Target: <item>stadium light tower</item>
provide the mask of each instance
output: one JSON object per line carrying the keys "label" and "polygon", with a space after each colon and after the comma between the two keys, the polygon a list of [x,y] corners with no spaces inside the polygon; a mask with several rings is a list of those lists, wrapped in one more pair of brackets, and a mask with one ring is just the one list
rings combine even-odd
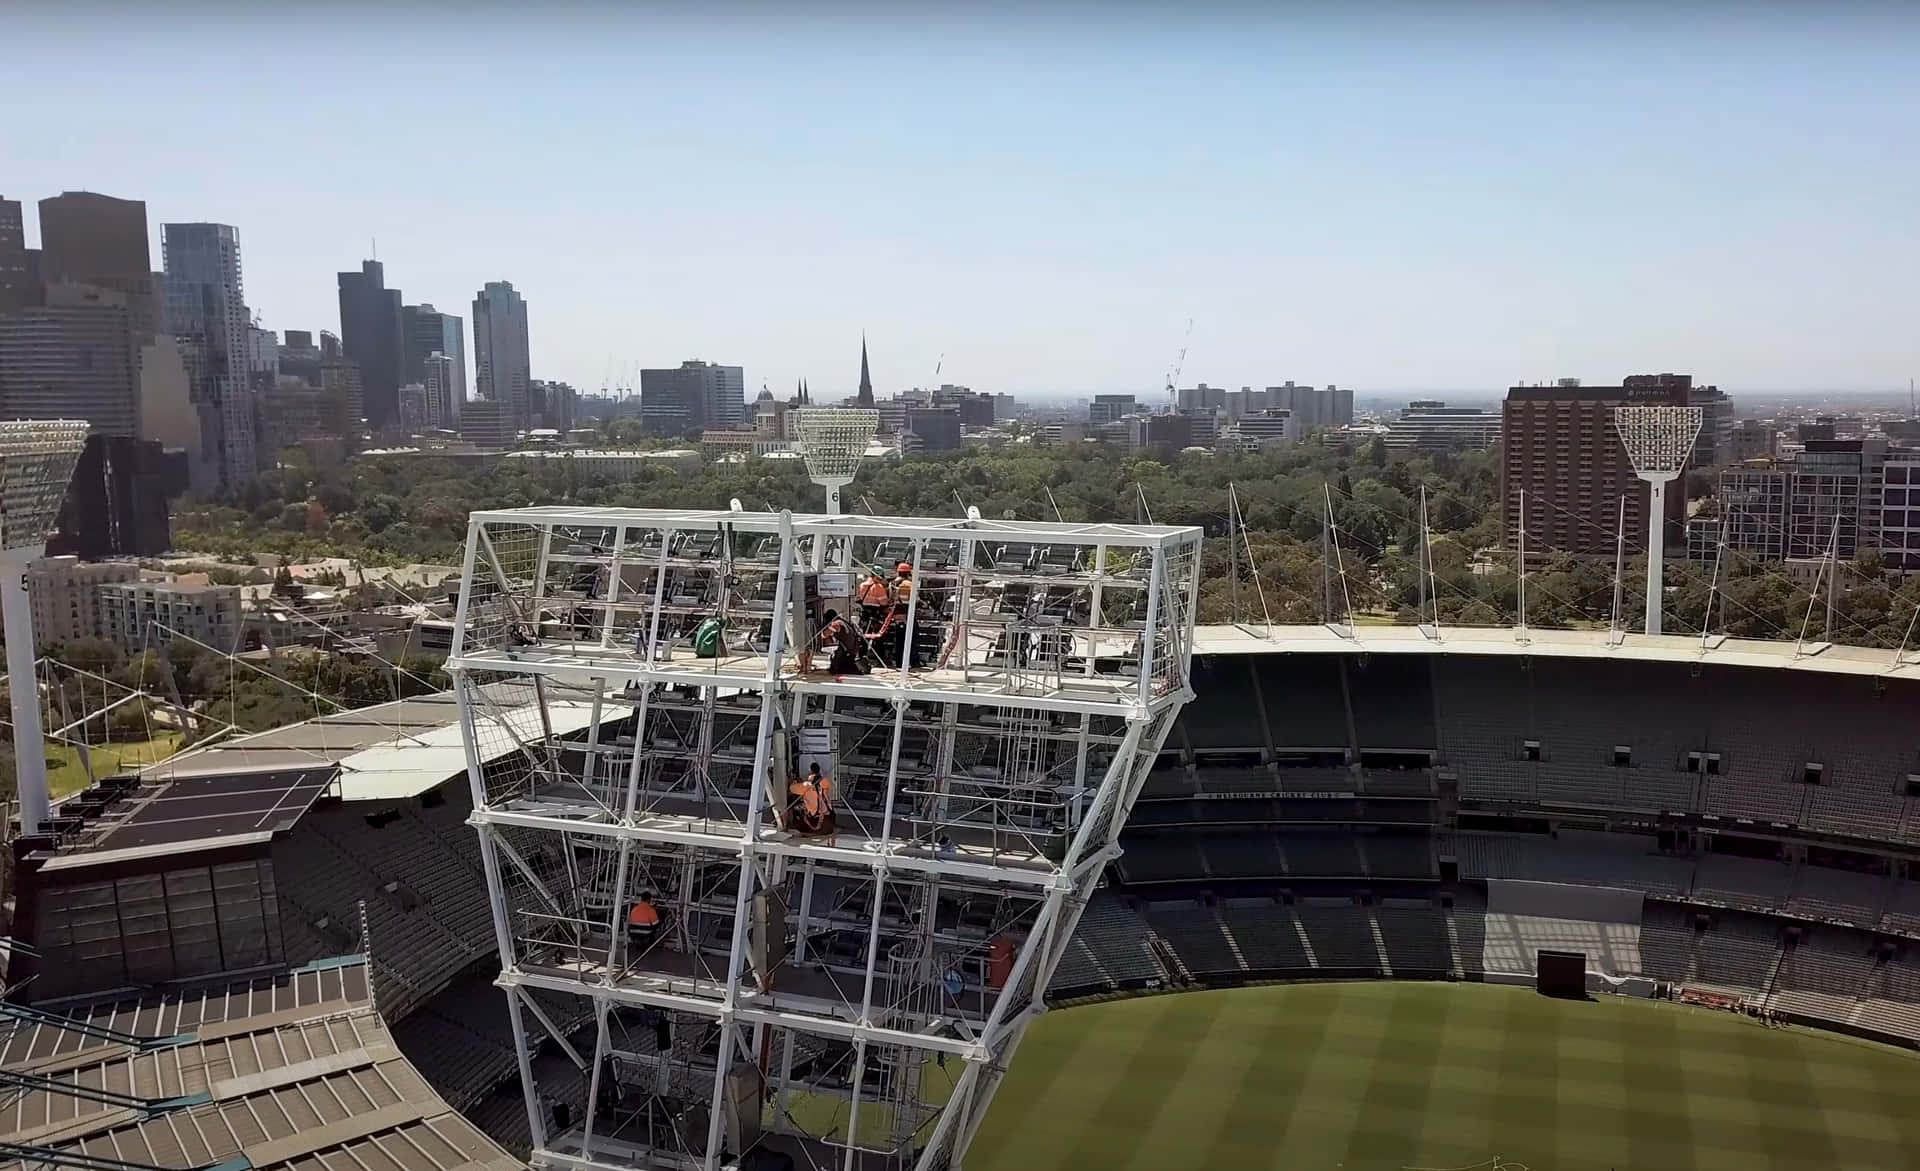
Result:
{"label": "stadium light tower", "polygon": [[837,515],[842,512],[840,489],[855,479],[861,460],[878,429],[879,415],[877,410],[849,408],[799,408],[794,411],[796,442],[811,480],[826,489],[826,514]]}
{"label": "stadium light tower", "polygon": [[4,629],[22,833],[39,833],[51,813],[35,668],[36,651],[25,577],[28,564],[44,554],[46,538],[58,512],[90,427],[84,420],[0,421],[0,629]]}
{"label": "stadium light tower", "polygon": [[1661,634],[1664,579],[1665,498],[1667,485],[1683,472],[1703,422],[1703,409],[1697,406],[1627,405],[1614,408],[1613,422],[1637,476],[1650,485],[1648,525],[1645,628],[1647,634]]}

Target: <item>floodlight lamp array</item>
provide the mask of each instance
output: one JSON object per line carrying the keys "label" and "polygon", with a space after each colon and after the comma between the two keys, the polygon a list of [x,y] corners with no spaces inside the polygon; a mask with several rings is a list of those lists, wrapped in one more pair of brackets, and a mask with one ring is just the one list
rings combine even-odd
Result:
{"label": "floodlight lamp array", "polygon": [[1650,405],[1624,405],[1613,409],[1613,423],[1636,473],[1645,478],[1672,479],[1684,468],[1703,423],[1704,412],[1697,406]]}
{"label": "floodlight lamp array", "polygon": [[867,448],[879,428],[879,414],[877,410],[848,408],[798,408],[792,412],[797,445],[811,479],[821,485],[843,485],[852,482]]}
{"label": "floodlight lamp array", "polygon": [[42,550],[58,513],[89,430],[88,422],[71,420],[0,421],[0,550]]}

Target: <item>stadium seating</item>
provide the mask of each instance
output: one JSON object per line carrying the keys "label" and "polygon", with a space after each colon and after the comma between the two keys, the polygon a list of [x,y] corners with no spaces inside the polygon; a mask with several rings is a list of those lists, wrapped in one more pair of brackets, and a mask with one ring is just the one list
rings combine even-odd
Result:
{"label": "stadium seating", "polygon": [[1086,944],[1093,960],[1110,981],[1117,986],[1131,986],[1166,980],[1167,972],[1153,956],[1147,944],[1147,930],[1144,921],[1115,897],[1102,893],[1092,899],[1082,914],[1075,938]]}
{"label": "stadium seating", "polygon": [[1224,899],[1219,911],[1249,969],[1256,971],[1301,971],[1311,967],[1301,930],[1289,908],[1271,899],[1259,898]]}
{"label": "stadium seating", "polygon": [[1655,893],[1681,894],[1688,888],[1692,862],[1651,853],[1651,841],[1626,835],[1564,836],[1561,840],[1468,833],[1454,839],[1463,878],[1504,878],[1617,887]]}
{"label": "stadium seating", "polygon": [[[456,979],[430,1001],[415,1008],[394,1031],[395,1040],[409,1060],[445,1100],[463,1110],[481,1101],[499,1084],[512,1081],[517,1086],[516,1055],[504,993],[492,983],[496,973],[490,964],[482,963]],[[536,991],[535,1000],[561,1030],[572,1034],[588,1021],[587,1000]],[[522,1015],[529,1041],[537,1047],[546,1036],[545,1028],[529,1012]]]}
{"label": "stadium seating", "polygon": [[1904,956],[1877,964],[1867,979],[1851,1023],[1920,1042],[1920,966]]}
{"label": "stadium seating", "polygon": [[1486,897],[1476,890],[1464,889],[1454,893],[1452,907],[1447,909],[1446,920],[1449,939],[1461,973],[1468,978],[1475,978],[1484,974],[1484,954],[1486,939]]}
{"label": "stadium seating", "polygon": [[1232,973],[1247,970],[1236,955],[1237,946],[1211,907],[1198,905],[1191,901],[1149,904],[1145,910],[1146,921],[1157,936],[1175,950],[1191,973]]}
{"label": "stadium seating", "polygon": [[1817,928],[1784,952],[1766,999],[1766,1006],[1772,1010],[1840,1021],[1847,1020],[1873,967],[1870,937],[1853,932]]}
{"label": "stadium seating", "polygon": [[1316,968],[1377,973],[1385,967],[1373,935],[1371,921],[1362,908],[1352,904],[1334,905],[1304,903],[1295,905],[1294,911],[1304,930]]}
{"label": "stadium seating", "polygon": [[1339,663],[1330,656],[1301,656],[1282,659],[1262,655],[1253,659],[1257,684],[1276,751],[1304,751],[1345,753],[1350,749],[1346,705],[1343,699]]}
{"label": "stadium seating", "polygon": [[1355,729],[1361,751],[1432,749],[1436,741],[1430,667],[1422,659],[1387,656],[1352,661],[1346,674],[1352,702]]}
{"label": "stadium seating", "polygon": [[1373,909],[1373,916],[1392,976],[1403,978],[1423,974],[1449,974],[1459,970],[1447,936],[1445,919],[1438,907],[1425,903],[1385,903]]}
{"label": "stadium seating", "polygon": [[1689,966],[1681,982],[1739,996],[1758,996],[1770,985],[1774,970],[1780,958],[1779,927],[1776,921],[1764,917],[1727,913],[1715,915],[1710,929],[1698,935]]}
{"label": "stadium seating", "polygon": [[1327,832],[1323,833],[1297,833],[1280,835],[1277,839],[1288,875],[1300,877],[1349,877],[1364,874],[1356,841],[1350,836]]}
{"label": "stadium seating", "polygon": [[1264,757],[1270,752],[1252,685],[1252,674],[1246,659],[1225,657],[1195,659],[1190,667],[1195,692],[1209,695],[1214,702],[1187,705],[1181,712],[1173,739],[1195,752],[1222,750],[1259,752]]}
{"label": "stadium seating", "polygon": [[1643,905],[1639,943],[1643,976],[1676,984],[1685,983],[1691,969],[1697,944],[1694,922],[1694,913],[1676,905],[1648,902]]}
{"label": "stadium seating", "polygon": [[1908,881],[1897,881],[1892,886],[1885,907],[1880,926],[1884,931],[1920,936],[1920,883]]}
{"label": "stadium seating", "polygon": [[1857,873],[1804,864],[1798,871],[1786,907],[1791,914],[1819,919],[1825,919],[1872,927],[1880,922],[1888,895],[1889,881],[1886,876]]}
{"label": "stadium seating", "polygon": [[[1788,823],[1868,838],[1920,839],[1920,822],[1905,791],[1906,777],[1920,769],[1920,698],[1909,689],[1877,693],[1865,682],[1841,678],[1810,682],[1785,671],[1718,668],[1684,673],[1664,664],[1628,661],[1597,663],[1537,658],[1527,661],[1450,655],[1432,661],[1437,705],[1436,746],[1468,799],[1679,812]],[[1810,764],[1818,764],[1817,784],[1808,784]]]}
{"label": "stadium seating", "polygon": [[388,1021],[396,1024],[470,965],[494,951],[492,920],[474,832],[460,823],[470,808],[464,784],[447,786],[448,800],[426,809],[417,802],[336,804],[311,808],[291,832],[273,843],[276,872],[299,877],[282,884],[282,932],[289,960],[302,963],[356,949],[361,946],[360,906],[364,901],[377,1004]]}
{"label": "stadium seating", "polygon": [[1726,855],[1708,855],[1699,859],[1695,867],[1691,897],[1698,901],[1762,912],[1782,909],[1786,903],[1791,883],[1791,868],[1783,863]]}
{"label": "stadium seating", "polygon": [[1365,870],[1371,876],[1389,878],[1429,878],[1435,874],[1432,846],[1428,837],[1378,835],[1360,838],[1358,842],[1364,859]]}

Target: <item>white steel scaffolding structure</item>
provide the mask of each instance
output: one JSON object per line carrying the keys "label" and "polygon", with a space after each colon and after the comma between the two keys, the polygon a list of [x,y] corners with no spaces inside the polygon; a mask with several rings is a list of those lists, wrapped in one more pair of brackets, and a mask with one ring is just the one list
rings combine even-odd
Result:
{"label": "white steel scaffolding structure", "polygon": [[[1189,687],[1202,538],[1193,528],[886,517],[544,507],[473,514],[452,659],[509,1010],[553,1031],[582,1107],[568,1108],[515,1027],[536,1165],[563,1167],[954,1169],[973,1136],[1104,868]],[[892,567],[905,562],[914,585],[853,618],[851,575],[809,566]],[[591,1000],[589,1034],[562,1036],[537,1002],[560,993]],[[537,704],[503,710],[480,684],[504,678],[531,680]],[[831,783],[831,819],[810,817],[804,780],[815,765]]]}

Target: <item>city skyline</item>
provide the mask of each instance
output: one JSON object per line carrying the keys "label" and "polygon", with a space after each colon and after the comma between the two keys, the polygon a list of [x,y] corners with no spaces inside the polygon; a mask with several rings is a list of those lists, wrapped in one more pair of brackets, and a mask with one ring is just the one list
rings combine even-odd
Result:
{"label": "city skyline", "polygon": [[[338,75],[320,17],[219,12],[236,64],[216,78],[74,80],[53,48],[76,33],[85,8],[15,13],[21,91],[64,110],[61,124],[18,118],[5,192],[27,200],[81,187],[148,202],[150,220],[231,222],[247,237],[249,299],[270,329],[338,329],[332,277],[376,253],[410,301],[460,307],[485,281],[507,279],[541,307],[531,340],[533,375],[592,389],[692,357],[743,365],[752,387],[809,381],[824,402],[855,391],[857,333],[867,333],[878,393],[948,381],[1030,396],[1158,389],[1186,347],[1181,383],[1244,386],[1295,379],[1380,393],[1687,369],[1732,390],[1897,390],[1920,365],[1904,323],[1903,276],[1920,262],[1915,164],[1889,149],[1920,104],[1899,49],[1920,17],[1890,6],[1808,12],[1720,7],[1597,18],[1483,8],[1434,13],[1367,4],[1350,13],[1126,10],[1092,22],[1083,9],[993,10],[969,24],[932,11],[818,10],[813,19],[756,9],[580,11],[560,29],[489,13],[434,33],[450,39],[443,82],[529,181],[468,186],[450,198],[401,120],[377,112],[413,95],[406,30],[428,15],[396,12],[394,31]],[[160,57],[212,15],[171,22],[135,9],[85,35]],[[183,133],[244,90],[250,115],[218,144]],[[526,66],[512,88],[484,84],[507,45]],[[1174,84],[1167,63],[1204,56],[1206,85]],[[827,52],[863,61],[857,81],[816,68]],[[353,102],[298,79],[323,74],[352,84]],[[321,165],[256,166],[268,147]]]}

